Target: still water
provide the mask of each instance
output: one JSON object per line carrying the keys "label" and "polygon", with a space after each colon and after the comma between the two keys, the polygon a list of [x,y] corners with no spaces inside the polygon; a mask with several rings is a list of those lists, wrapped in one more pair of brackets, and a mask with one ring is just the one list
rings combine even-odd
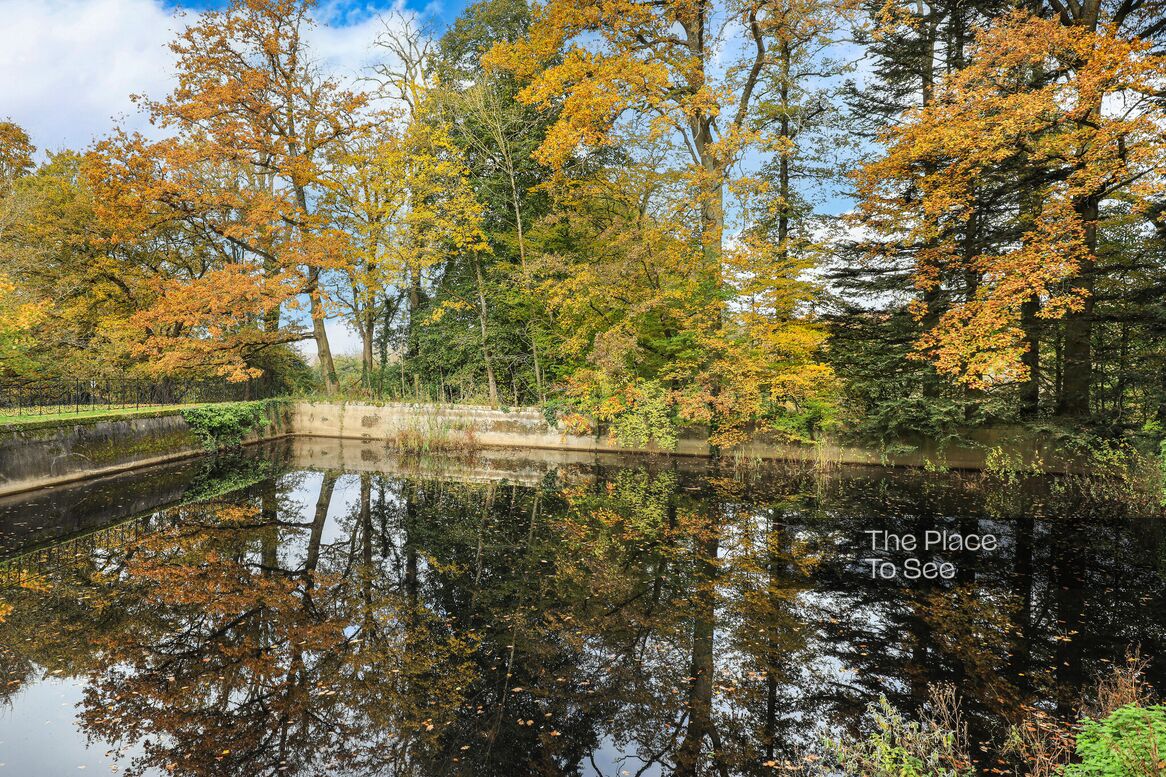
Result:
{"label": "still water", "polygon": [[1150,659],[1148,680],[1166,690],[1166,527],[1152,501],[1124,490],[1049,478],[1020,481],[872,468],[738,467],[675,459],[570,459],[496,450],[462,458],[402,458],[369,443],[303,439],[0,502],[0,745],[0,775],[103,773],[217,775],[764,775],[840,732],[861,730],[865,706],[883,694],[908,713],[923,702],[930,682],[953,682],[962,696],[983,773],[1007,773],[998,747],[1022,703],[1068,714],[1095,677],[1134,646]]}

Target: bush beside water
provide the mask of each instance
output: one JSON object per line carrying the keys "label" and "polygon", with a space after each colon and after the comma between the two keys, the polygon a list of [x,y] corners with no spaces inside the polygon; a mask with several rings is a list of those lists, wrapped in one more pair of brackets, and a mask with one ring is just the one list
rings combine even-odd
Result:
{"label": "bush beside water", "polygon": [[[1166,707],[1153,703],[1148,688],[1141,678],[1147,662],[1133,654],[1124,666],[1116,667],[1097,687],[1092,705],[1083,705],[1078,721],[1059,721],[1042,711],[1027,709],[1027,718],[1012,729],[1008,749],[1014,760],[1015,774],[1033,777],[1159,777],[1166,774]],[[883,698],[867,707],[868,734],[825,741],[826,759],[808,755],[801,765],[789,766],[807,777],[974,777],[976,773],[954,688],[936,685],[918,720],[911,720]]]}
{"label": "bush beside water", "polygon": [[186,408],[182,410],[183,417],[192,430],[197,434],[208,450],[236,447],[242,444],[244,438],[253,431],[266,427],[270,422],[268,418],[268,410],[276,400],[260,400],[247,402],[223,403]]}

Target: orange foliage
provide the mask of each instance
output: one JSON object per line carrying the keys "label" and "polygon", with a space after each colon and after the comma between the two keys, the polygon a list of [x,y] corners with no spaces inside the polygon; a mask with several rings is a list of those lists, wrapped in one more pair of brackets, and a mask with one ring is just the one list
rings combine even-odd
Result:
{"label": "orange foliage", "polygon": [[[1094,31],[1016,12],[978,35],[971,64],[942,83],[932,104],[910,112],[884,137],[887,153],[858,172],[855,179],[861,200],[857,218],[883,240],[870,250],[877,261],[909,247],[914,251],[915,286],[922,294],[938,288],[945,273],[968,271],[981,277],[972,297],[952,304],[918,343],[918,353],[934,362],[938,370],[976,389],[1022,380],[1029,374],[1020,359],[1026,348],[1019,324],[1021,304],[1033,298],[1040,300],[1042,317],[1057,318],[1083,305],[1086,291],[1075,282],[1084,263],[1094,258],[1089,234],[1100,225],[1089,219],[1086,204],[1118,198],[1131,202],[1133,210],[1164,190],[1160,173],[1166,161],[1166,143],[1161,132],[1166,111],[1154,94],[1166,76],[1166,58],[1152,53],[1148,43],[1105,29]],[[977,216],[976,185],[1008,168],[1017,171],[1032,209],[1016,215],[1019,237],[1012,243],[980,247],[970,256],[960,242],[970,220]],[[928,311],[918,302],[914,311],[922,319]]]}
{"label": "orange foliage", "polygon": [[327,301],[318,277],[322,271],[343,267],[345,241],[316,206],[327,186],[324,167],[329,150],[358,129],[366,99],[319,75],[308,59],[302,36],[312,3],[301,0],[236,0],[226,10],[202,13],[170,46],[177,57],[177,86],[164,101],[140,99],[154,123],[171,134],[158,142],[122,132],[98,144],[88,159],[97,196],[98,215],[109,228],[114,243],[156,239],[160,232],[173,233],[202,264],[195,272],[172,277],[157,284],[158,300],[133,320],[144,331],[138,351],[155,357],[148,369],[153,372],[209,371],[239,380],[255,373],[247,358],[264,347],[304,337],[298,327],[279,328],[279,313],[300,294],[308,294],[315,319],[325,316]]}

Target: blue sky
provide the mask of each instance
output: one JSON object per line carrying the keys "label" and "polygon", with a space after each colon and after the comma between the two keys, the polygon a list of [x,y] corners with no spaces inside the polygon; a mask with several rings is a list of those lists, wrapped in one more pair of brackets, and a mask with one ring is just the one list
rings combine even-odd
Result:
{"label": "blue sky", "polygon": [[[370,16],[392,10],[396,3],[385,0],[337,0],[333,2],[323,0],[319,5],[328,15],[328,21],[333,24],[353,24],[366,19]],[[446,24],[453,20],[467,3],[461,0],[435,0],[431,4],[417,0],[408,0],[403,4],[408,9],[425,15],[442,24]],[[188,10],[220,9],[228,5],[227,0],[163,0],[162,5],[172,8],[180,8]]]}

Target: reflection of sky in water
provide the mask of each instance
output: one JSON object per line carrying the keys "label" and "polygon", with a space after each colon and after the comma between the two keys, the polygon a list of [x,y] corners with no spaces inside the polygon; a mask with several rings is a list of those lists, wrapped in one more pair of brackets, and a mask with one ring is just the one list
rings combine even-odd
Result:
{"label": "reflection of sky in water", "polygon": [[[74,711],[81,700],[85,684],[76,679],[47,679],[40,682],[29,683],[16,694],[8,705],[0,706],[0,772],[25,777],[54,777],[58,775],[85,773],[107,774],[116,771],[116,761],[105,753],[109,747],[103,742],[86,742],[85,736],[77,728]],[[135,747],[126,749],[123,758],[130,759],[139,754],[142,749]],[[148,775],[157,775],[163,772],[149,771]]]}
{"label": "reflection of sky in water", "polygon": [[639,774],[643,777],[660,777],[664,772],[659,764],[653,764],[644,770],[644,762],[634,756],[625,755],[610,739],[604,739],[588,763],[583,765],[583,777],[623,777]]}

